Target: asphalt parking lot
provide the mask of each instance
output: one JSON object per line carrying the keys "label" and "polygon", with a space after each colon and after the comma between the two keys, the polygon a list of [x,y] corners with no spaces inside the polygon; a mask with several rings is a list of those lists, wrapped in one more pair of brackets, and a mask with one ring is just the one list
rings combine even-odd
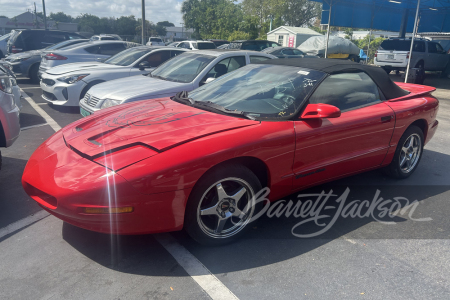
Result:
{"label": "asphalt parking lot", "polygon": [[[371,216],[363,218],[340,217],[323,234],[307,238],[294,237],[291,232],[296,224],[307,219],[293,217],[263,217],[241,241],[225,246],[212,248],[199,245],[182,232],[155,235],[133,236],[111,236],[87,231],[62,222],[53,216],[49,216],[23,191],[20,181],[26,162],[35,149],[59,127],[63,127],[82,117],[77,109],[65,109],[53,107],[40,98],[41,90],[26,79],[19,79],[18,83],[25,94],[21,116],[22,134],[13,146],[2,150],[3,166],[0,175],[0,285],[1,299],[210,299],[387,299],[448,299],[450,294],[450,223],[449,219],[450,179],[449,169],[450,163],[450,80],[430,73],[424,84],[439,88],[434,94],[440,101],[439,128],[431,142],[426,145],[420,166],[411,177],[402,181],[391,180],[376,170],[323,185],[300,193],[307,194],[333,190],[334,194],[341,195],[348,186],[350,190],[348,201],[367,199],[371,201],[378,189],[384,199],[405,198],[419,201],[413,214],[399,214],[393,218],[379,216],[379,222]],[[306,233],[313,233],[325,228],[306,221],[301,229]],[[297,193],[286,199],[296,201]],[[335,210],[331,209],[325,213],[332,216]],[[400,76],[390,75],[395,80],[400,80]],[[329,218],[324,218],[323,222],[330,223]]]}

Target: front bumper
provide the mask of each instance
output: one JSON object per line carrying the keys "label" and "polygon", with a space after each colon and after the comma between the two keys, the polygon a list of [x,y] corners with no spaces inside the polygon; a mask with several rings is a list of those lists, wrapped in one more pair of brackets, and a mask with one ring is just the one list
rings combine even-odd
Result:
{"label": "front bumper", "polygon": [[[80,156],[66,146],[63,137],[62,131],[59,131],[40,146],[32,155],[25,168],[22,179],[22,184],[27,194],[46,210],[57,217],[76,226],[97,232],[117,234],[143,234],[179,230],[183,227],[184,213],[184,208],[190,189],[149,195],[143,195],[121,176],[100,165]],[[84,207],[129,207],[133,207],[133,212],[118,214],[88,214],[84,212]]]}
{"label": "front bumper", "polygon": [[81,80],[73,84],[68,84],[64,82],[58,81],[56,77],[48,76],[47,74],[43,74],[40,82],[40,86],[43,92],[42,99],[51,103],[55,105],[66,106],[75,106],[75,107],[79,105],[79,98],[81,93],[83,89],[87,84]]}

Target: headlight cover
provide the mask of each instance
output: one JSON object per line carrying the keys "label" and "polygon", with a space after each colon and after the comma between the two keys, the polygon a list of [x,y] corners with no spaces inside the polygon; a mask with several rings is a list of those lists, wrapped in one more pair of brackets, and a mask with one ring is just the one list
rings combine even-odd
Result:
{"label": "headlight cover", "polygon": [[11,60],[10,63],[15,63],[24,61],[30,58],[31,57],[23,57],[19,58],[16,58]]}
{"label": "headlight cover", "polygon": [[120,100],[109,99],[105,99],[101,106],[101,109],[110,107],[118,105],[122,103],[122,101]]}
{"label": "headlight cover", "polygon": [[76,75],[71,75],[58,78],[56,79],[59,81],[64,82],[68,84],[72,84],[77,82],[81,80],[90,74],[78,74]]}

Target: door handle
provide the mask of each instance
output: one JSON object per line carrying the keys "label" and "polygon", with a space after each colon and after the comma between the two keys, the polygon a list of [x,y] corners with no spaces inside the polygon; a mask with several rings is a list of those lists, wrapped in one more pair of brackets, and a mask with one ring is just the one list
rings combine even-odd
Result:
{"label": "door handle", "polygon": [[393,116],[391,115],[387,116],[385,116],[381,117],[381,122],[383,123],[390,122],[393,118]]}

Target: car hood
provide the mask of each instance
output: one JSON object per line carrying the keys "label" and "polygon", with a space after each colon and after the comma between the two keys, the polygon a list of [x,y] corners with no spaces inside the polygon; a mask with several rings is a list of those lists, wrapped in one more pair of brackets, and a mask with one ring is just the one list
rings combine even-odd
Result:
{"label": "car hood", "polygon": [[[162,98],[148,101],[141,101],[123,105],[100,111],[90,116],[71,124],[63,129],[63,135],[67,146],[85,158],[96,161],[104,165],[114,165],[110,168],[114,170],[120,169],[135,162],[179,146],[199,138],[225,131],[259,124],[258,121],[243,119],[202,110],[186,105],[178,103],[168,98]],[[121,159],[108,163],[105,158],[114,154]]]}
{"label": "car hood", "polygon": [[154,96],[162,95],[169,96],[165,94],[171,93],[174,95],[178,92],[186,90],[188,91],[192,90],[192,83],[182,83],[163,80],[141,75],[133,76],[110,81],[93,86],[89,91],[89,94],[100,99],[112,99],[125,101],[126,100],[141,100],[154,98]]}
{"label": "car hood", "polygon": [[120,66],[102,63],[96,62],[77,62],[79,63],[62,64],[64,65],[57,66],[52,68],[47,71],[48,74],[55,75],[59,75],[76,72],[76,73],[83,72],[87,72],[99,70],[107,70],[121,68],[125,68],[122,66]]}

